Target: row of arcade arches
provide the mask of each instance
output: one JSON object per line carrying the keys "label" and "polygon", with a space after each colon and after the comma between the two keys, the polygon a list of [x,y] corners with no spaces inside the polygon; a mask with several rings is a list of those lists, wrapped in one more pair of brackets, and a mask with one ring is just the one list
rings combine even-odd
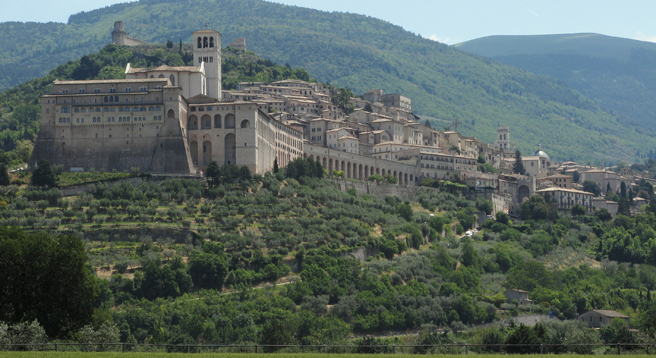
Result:
{"label": "row of arcade arches", "polygon": [[[212,161],[217,161],[218,165],[225,164],[232,164],[236,163],[236,137],[234,133],[228,133],[223,138],[224,155],[223,162],[219,161],[218,158],[213,158],[213,143],[210,135],[206,135],[199,140],[193,140],[189,143],[192,160],[195,165],[206,167]],[[216,143],[216,145],[220,145],[220,143]]]}
{"label": "row of arcade arches", "polygon": [[[214,128],[219,129],[223,128],[226,129],[234,129],[236,120],[234,114],[227,114],[224,119],[220,114],[216,114],[213,119],[213,121],[211,115],[205,114],[199,120],[197,116],[193,115],[189,116],[187,129],[191,130],[200,129],[210,129]],[[251,124],[248,119],[244,119],[239,122],[239,128],[250,128]]]}
{"label": "row of arcade arches", "polygon": [[[416,179],[414,175],[410,173],[379,167],[372,165],[355,163],[348,160],[310,155],[309,157],[316,161],[319,161],[324,169],[331,173],[334,171],[343,171],[346,178],[361,180],[366,180],[371,176],[377,174],[383,176],[389,175],[398,179],[398,184],[403,185],[413,185]],[[309,158],[306,153],[303,158]]]}

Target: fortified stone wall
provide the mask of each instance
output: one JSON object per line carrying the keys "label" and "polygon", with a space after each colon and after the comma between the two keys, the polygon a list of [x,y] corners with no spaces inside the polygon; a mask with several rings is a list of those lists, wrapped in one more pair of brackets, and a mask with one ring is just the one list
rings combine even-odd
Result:
{"label": "fortified stone wall", "polygon": [[136,167],[147,173],[162,173],[191,174],[195,172],[182,127],[183,100],[177,87],[166,87],[168,79],[149,80],[63,81],[55,81],[52,94],[42,96],[42,124],[29,165],[35,167],[39,159],[45,159],[54,164],[62,165],[65,171],[75,168],[85,170],[127,171]]}
{"label": "fortified stone wall", "polygon": [[408,185],[413,186],[417,185],[419,170],[416,165],[412,165],[350,153],[315,145],[305,142],[303,145],[304,158],[311,158],[320,162],[325,170],[331,173],[334,171],[343,171],[345,178],[364,180],[375,174],[383,176],[389,175],[398,178],[398,185]]}
{"label": "fortified stone wall", "polygon": [[361,196],[367,194],[373,195],[380,199],[383,199],[387,196],[396,196],[405,201],[417,201],[420,195],[426,193],[435,192],[439,189],[417,186],[401,186],[393,184],[380,183],[367,181],[361,181],[344,179],[328,178],[326,179],[334,183],[339,190],[345,192],[349,189],[354,188],[358,196]]}

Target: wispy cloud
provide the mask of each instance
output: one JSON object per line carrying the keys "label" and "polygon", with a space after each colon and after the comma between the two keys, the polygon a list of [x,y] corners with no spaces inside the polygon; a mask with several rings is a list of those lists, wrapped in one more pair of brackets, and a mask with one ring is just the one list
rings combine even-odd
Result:
{"label": "wispy cloud", "polygon": [[441,38],[436,35],[438,34],[433,34],[427,37],[427,38],[431,40],[446,44],[451,44],[452,40],[451,38]]}
{"label": "wispy cloud", "polygon": [[527,9],[528,11],[537,17],[539,17],[539,15],[535,12],[529,9]]}
{"label": "wispy cloud", "polygon": [[639,31],[638,33],[637,31],[637,36],[634,38],[637,40],[651,42],[655,42],[656,44],[656,35],[647,35]]}

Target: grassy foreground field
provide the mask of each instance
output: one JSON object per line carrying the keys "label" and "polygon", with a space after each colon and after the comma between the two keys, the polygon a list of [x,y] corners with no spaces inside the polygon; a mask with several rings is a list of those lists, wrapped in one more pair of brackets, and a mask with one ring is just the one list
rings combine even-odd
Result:
{"label": "grassy foreground field", "polygon": [[[63,358],[84,358],[88,357],[99,358],[129,357],[132,358],[165,358],[186,357],[190,354],[182,353],[140,353],[102,352],[98,353],[90,352],[2,352],[0,355],[4,358],[50,357]],[[257,354],[251,353],[194,353],[193,357],[203,358],[219,356],[233,358],[251,358],[260,357],[263,355],[272,355],[278,358],[338,358],[393,357],[398,358],[405,357],[422,356],[411,354],[319,354],[297,353],[261,353]],[[564,354],[558,356],[562,358],[588,357],[584,355]],[[508,357],[509,355],[493,354],[480,355],[491,358]],[[547,357],[550,355],[510,355],[513,357]],[[460,357],[463,355],[439,355],[442,357]],[[653,357],[653,355],[632,355],[632,357]]]}

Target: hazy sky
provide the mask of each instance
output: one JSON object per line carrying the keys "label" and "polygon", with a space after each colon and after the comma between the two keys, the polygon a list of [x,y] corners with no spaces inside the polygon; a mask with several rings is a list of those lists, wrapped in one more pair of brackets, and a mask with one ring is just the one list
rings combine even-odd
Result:
{"label": "hazy sky", "polygon": [[[367,15],[385,20],[428,38],[451,44],[491,35],[551,34],[558,33],[593,32],[614,36],[637,39],[656,42],[656,1],[652,0],[490,0],[338,0],[275,0],[275,2],[312,8],[327,11],[349,12]],[[0,22],[11,21],[66,22],[69,15],[82,11],[88,11],[116,3],[127,2],[124,0],[23,0],[5,2],[0,13]]]}

